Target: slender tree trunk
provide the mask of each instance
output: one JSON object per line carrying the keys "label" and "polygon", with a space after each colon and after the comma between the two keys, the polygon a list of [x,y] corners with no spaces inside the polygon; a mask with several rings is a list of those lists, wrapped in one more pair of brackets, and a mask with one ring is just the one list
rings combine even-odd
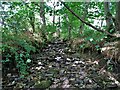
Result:
{"label": "slender tree trunk", "polygon": [[60,29],[61,25],[60,24],[60,15],[59,17],[58,20],[59,18],[58,23],[58,35],[59,33],[58,37],[60,38]]}
{"label": "slender tree trunk", "polygon": [[118,30],[120,34],[120,1],[118,2],[116,2],[116,18],[115,16],[117,23],[117,27],[116,25],[117,28],[117,32]]}
{"label": "slender tree trunk", "polygon": [[70,42],[71,39],[71,25],[69,23],[68,30],[68,36],[69,34],[68,38]]}
{"label": "slender tree trunk", "polygon": [[[4,23],[5,19],[4,15],[1,15],[0,18],[1,18],[0,23],[4,29],[5,26],[6,28],[6,24]],[[0,5],[1,11],[4,11],[4,6],[2,5]],[[1,3],[0,2],[0,4],[1,4]]]}
{"label": "slender tree trunk", "polygon": [[32,27],[34,33],[35,31],[35,16],[33,11],[30,15],[32,15],[28,18],[30,18],[30,23]]}
{"label": "slender tree trunk", "polygon": [[69,21],[68,15],[67,14],[65,15],[67,24],[68,30],[68,40],[71,40],[71,25]]}
{"label": "slender tree trunk", "polygon": [[54,6],[53,11],[53,27],[55,24],[55,6],[56,8],[55,3],[54,1],[53,6]]}
{"label": "slender tree trunk", "polygon": [[45,15],[44,6],[44,2],[40,2],[40,16],[42,19],[42,23],[45,27],[46,25]]}
{"label": "slender tree trunk", "polygon": [[109,33],[110,31],[113,27],[113,24],[112,19],[110,13],[110,2],[104,2],[104,11],[106,20],[107,30]]}
{"label": "slender tree trunk", "polygon": [[[84,12],[82,18],[84,20],[85,20],[88,13],[89,2],[85,2],[84,5],[85,9],[84,7]],[[84,26],[85,24],[83,22],[80,26],[79,31],[81,35],[83,31],[84,30]]]}
{"label": "slender tree trunk", "polygon": [[42,36],[45,41],[47,41],[47,38],[45,33],[46,25],[45,14],[44,5],[44,0],[43,1],[43,2],[40,2],[40,16],[42,20],[42,27],[41,25]]}
{"label": "slender tree trunk", "polygon": [[71,38],[71,24],[69,20],[68,15],[66,13],[66,18],[68,29],[68,39],[70,42]]}

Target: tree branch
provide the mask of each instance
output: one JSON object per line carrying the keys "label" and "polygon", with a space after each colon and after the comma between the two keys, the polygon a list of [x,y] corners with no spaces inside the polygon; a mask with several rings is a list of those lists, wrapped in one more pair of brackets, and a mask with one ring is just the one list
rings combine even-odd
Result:
{"label": "tree branch", "polygon": [[113,37],[116,37],[116,35],[111,34],[108,32],[100,29],[87,22],[82,19],[74,12],[72,12],[74,11],[70,9],[63,1],[59,0],[71,13],[75,16],[83,23],[84,23],[94,29],[100,32],[104,33]]}

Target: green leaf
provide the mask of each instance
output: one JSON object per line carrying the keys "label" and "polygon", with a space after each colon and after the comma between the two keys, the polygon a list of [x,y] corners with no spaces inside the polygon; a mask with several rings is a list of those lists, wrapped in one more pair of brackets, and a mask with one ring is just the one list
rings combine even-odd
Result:
{"label": "green leaf", "polygon": [[27,59],[26,63],[31,63],[31,59]]}

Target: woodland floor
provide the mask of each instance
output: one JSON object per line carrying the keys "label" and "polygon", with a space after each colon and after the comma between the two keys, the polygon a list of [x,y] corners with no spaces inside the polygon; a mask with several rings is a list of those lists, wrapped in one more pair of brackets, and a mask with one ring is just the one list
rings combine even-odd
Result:
{"label": "woodland floor", "polygon": [[120,84],[118,80],[117,82],[116,74],[113,73],[108,71],[106,68],[102,67],[99,65],[99,61],[104,59],[104,57],[96,53],[90,53],[88,52],[84,54],[79,53],[75,51],[72,51],[68,48],[66,43],[61,41],[55,41],[50,43],[44,48],[39,53],[32,56],[33,60],[32,59],[33,62],[31,63],[28,72],[29,70],[29,75],[24,77],[25,78],[21,78],[16,74],[9,72],[3,79],[3,88],[7,89],[8,88],[87,88],[91,90],[98,90],[95,88],[102,88],[101,90],[106,88],[109,90],[119,90]]}

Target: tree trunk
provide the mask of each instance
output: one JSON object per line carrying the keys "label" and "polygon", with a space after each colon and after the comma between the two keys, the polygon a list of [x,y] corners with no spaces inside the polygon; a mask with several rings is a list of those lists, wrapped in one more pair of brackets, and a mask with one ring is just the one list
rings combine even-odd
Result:
{"label": "tree trunk", "polygon": [[42,22],[45,27],[46,25],[45,15],[44,6],[44,2],[40,2],[40,17],[42,18]]}
{"label": "tree trunk", "polygon": [[[89,2],[85,2],[84,5],[85,9],[84,7],[84,12],[82,17],[83,19],[84,20],[85,20],[88,13]],[[83,31],[84,29],[84,25],[86,24],[82,23],[80,26],[79,31],[81,35]]]}
{"label": "tree trunk", "polygon": [[112,19],[110,13],[110,2],[104,2],[104,11],[106,20],[107,30],[109,33],[110,31],[113,27],[113,24]]}
{"label": "tree trunk", "polygon": [[68,38],[70,42],[71,39],[71,25],[69,25],[68,28],[68,36],[69,34]]}
{"label": "tree trunk", "polygon": [[55,3],[54,1],[53,5],[54,9],[53,7],[53,27],[55,24],[55,6],[56,8]]}
{"label": "tree trunk", "polygon": [[68,39],[70,42],[71,38],[71,24],[69,20],[67,13],[65,16],[66,18],[68,29]]}
{"label": "tree trunk", "polygon": [[46,24],[45,15],[44,2],[44,0],[43,1],[43,2],[40,2],[40,16],[42,20],[42,27],[41,25],[42,36],[45,41],[47,41],[47,38],[45,32]]}
{"label": "tree trunk", "polygon": [[33,32],[35,32],[35,17],[34,12],[31,12],[29,19],[30,17],[30,23],[32,27]]}
{"label": "tree trunk", "polygon": [[58,35],[59,33],[58,37],[60,38],[60,27],[61,27],[60,23],[60,19],[61,19],[59,15],[59,17],[58,20],[59,18],[58,23]]}
{"label": "tree trunk", "polygon": [[116,25],[117,28],[117,32],[118,30],[120,34],[120,1],[118,2],[116,2],[116,15],[117,27]]}

